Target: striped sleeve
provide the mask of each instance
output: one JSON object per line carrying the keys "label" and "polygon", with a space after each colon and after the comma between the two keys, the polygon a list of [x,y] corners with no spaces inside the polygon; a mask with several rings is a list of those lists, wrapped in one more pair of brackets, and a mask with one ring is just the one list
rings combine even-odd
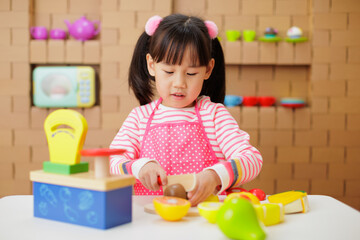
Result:
{"label": "striped sleeve", "polygon": [[142,106],[133,109],[124,122],[122,126],[111,143],[110,148],[118,148],[128,150],[122,155],[110,156],[110,170],[111,174],[132,174],[138,179],[138,175],[142,167],[147,163],[151,161],[158,162],[153,159],[144,158],[140,158],[141,136],[140,132],[141,130],[141,125],[140,121],[149,117],[149,114],[152,110],[154,106],[154,101],[152,103]]}
{"label": "striped sleeve", "polygon": [[126,119],[110,145],[110,148],[113,149],[119,148],[120,149],[126,149],[127,151],[122,155],[118,155],[110,156],[110,170],[111,174],[132,174],[131,167],[133,160],[138,158],[140,150],[139,131],[139,116],[137,111],[135,107],[131,112]]}
{"label": "striped sleeve", "polygon": [[259,151],[249,143],[249,135],[244,131],[240,130],[235,120],[223,105],[219,104],[215,104],[217,105],[214,111],[214,119],[216,138],[222,152],[225,156],[226,161],[223,161],[210,168],[217,172],[222,182],[222,186],[220,192],[229,188],[241,185],[254,179],[260,172],[263,162],[262,157]]}

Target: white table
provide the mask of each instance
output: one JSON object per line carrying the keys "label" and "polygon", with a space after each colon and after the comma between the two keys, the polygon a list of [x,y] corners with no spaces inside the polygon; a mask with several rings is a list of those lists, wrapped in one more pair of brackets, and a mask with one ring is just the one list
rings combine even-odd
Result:
{"label": "white table", "polygon": [[[100,240],[125,239],[129,240],[140,239],[172,240],[181,239],[203,239],[207,240],[212,239],[227,239],[219,229],[217,225],[211,224],[201,217],[186,217],[182,220],[178,222],[167,222],[163,220],[157,215],[145,213],[143,206],[151,201],[152,197],[147,196],[143,197],[137,196],[133,196],[133,222],[107,230],[101,230],[38,218],[33,217],[33,196],[11,196],[0,199],[0,240],[21,239],[53,240],[60,239],[65,240],[69,239]],[[267,235],[267,240],[296,239],[315,239],[317,240],[322,239],[331,240],[360,239],[360,212],[330,197],[317,195],[308,196],[310,208],[310,212],[303,214],[298,214],[286,215],[283,223],[265,228]]]}

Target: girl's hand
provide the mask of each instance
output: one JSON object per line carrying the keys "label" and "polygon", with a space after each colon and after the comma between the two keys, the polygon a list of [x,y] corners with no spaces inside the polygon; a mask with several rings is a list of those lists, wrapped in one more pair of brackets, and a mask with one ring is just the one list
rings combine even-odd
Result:
{"label": "girl's hand", "polygon": [[158,163],[154,162],[147,162],[141,169],[139,173],[139,179],[144,186],[148,189],[153,191],[157,191],[160,189],[160,185],[158,183],[158,176],[159,176],[163,185],[167,185],[167,176],[165,171]]}
{"label": "girl's hand", "polygon": [[211,170],[207,170],[201,172],[196,175],[196,182],[197,180],[195,187],[192,191],[188,192],[188,196],[189,200],[190,201],[192,206],[196,206],[198,204],[203,201],[215,192],[217,186],[221,185],[221,181],[219,177],[215,171]]}

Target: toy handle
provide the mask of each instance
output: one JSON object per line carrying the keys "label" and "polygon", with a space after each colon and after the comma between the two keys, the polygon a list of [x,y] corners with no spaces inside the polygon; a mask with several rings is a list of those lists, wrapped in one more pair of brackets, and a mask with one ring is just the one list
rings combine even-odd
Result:
{"label": "toy handle", "polygon": [[97,28],[95,32],[94,31],[94,36],[98,35],[100,31],[101,27],[101,24],[99,20],[94,20],[93,23],[96,24],[97,24]]}
{"label": "toy handle", "polygon": [[162,182],[160,176],[157,176],[157,183],[161,186],[162,186]]}

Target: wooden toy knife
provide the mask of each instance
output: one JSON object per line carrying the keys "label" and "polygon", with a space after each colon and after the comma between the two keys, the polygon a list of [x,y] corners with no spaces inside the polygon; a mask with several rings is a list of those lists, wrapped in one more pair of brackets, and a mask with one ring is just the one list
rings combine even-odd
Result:
{"label": "wooden toy knife", "polygon": [[195,172],[190,174],[173,175],[169,175],[168,174],[167,179],[168,180],[167,185],[162,185],[162,183],[159,175],[158,178],[158,184],[161,185],[163,187],[163,191],[165,191],[166,187],[167,187],[173,184],[181,184],[185,188],[186,192],[193,190],[196,184],[196,176]]}

